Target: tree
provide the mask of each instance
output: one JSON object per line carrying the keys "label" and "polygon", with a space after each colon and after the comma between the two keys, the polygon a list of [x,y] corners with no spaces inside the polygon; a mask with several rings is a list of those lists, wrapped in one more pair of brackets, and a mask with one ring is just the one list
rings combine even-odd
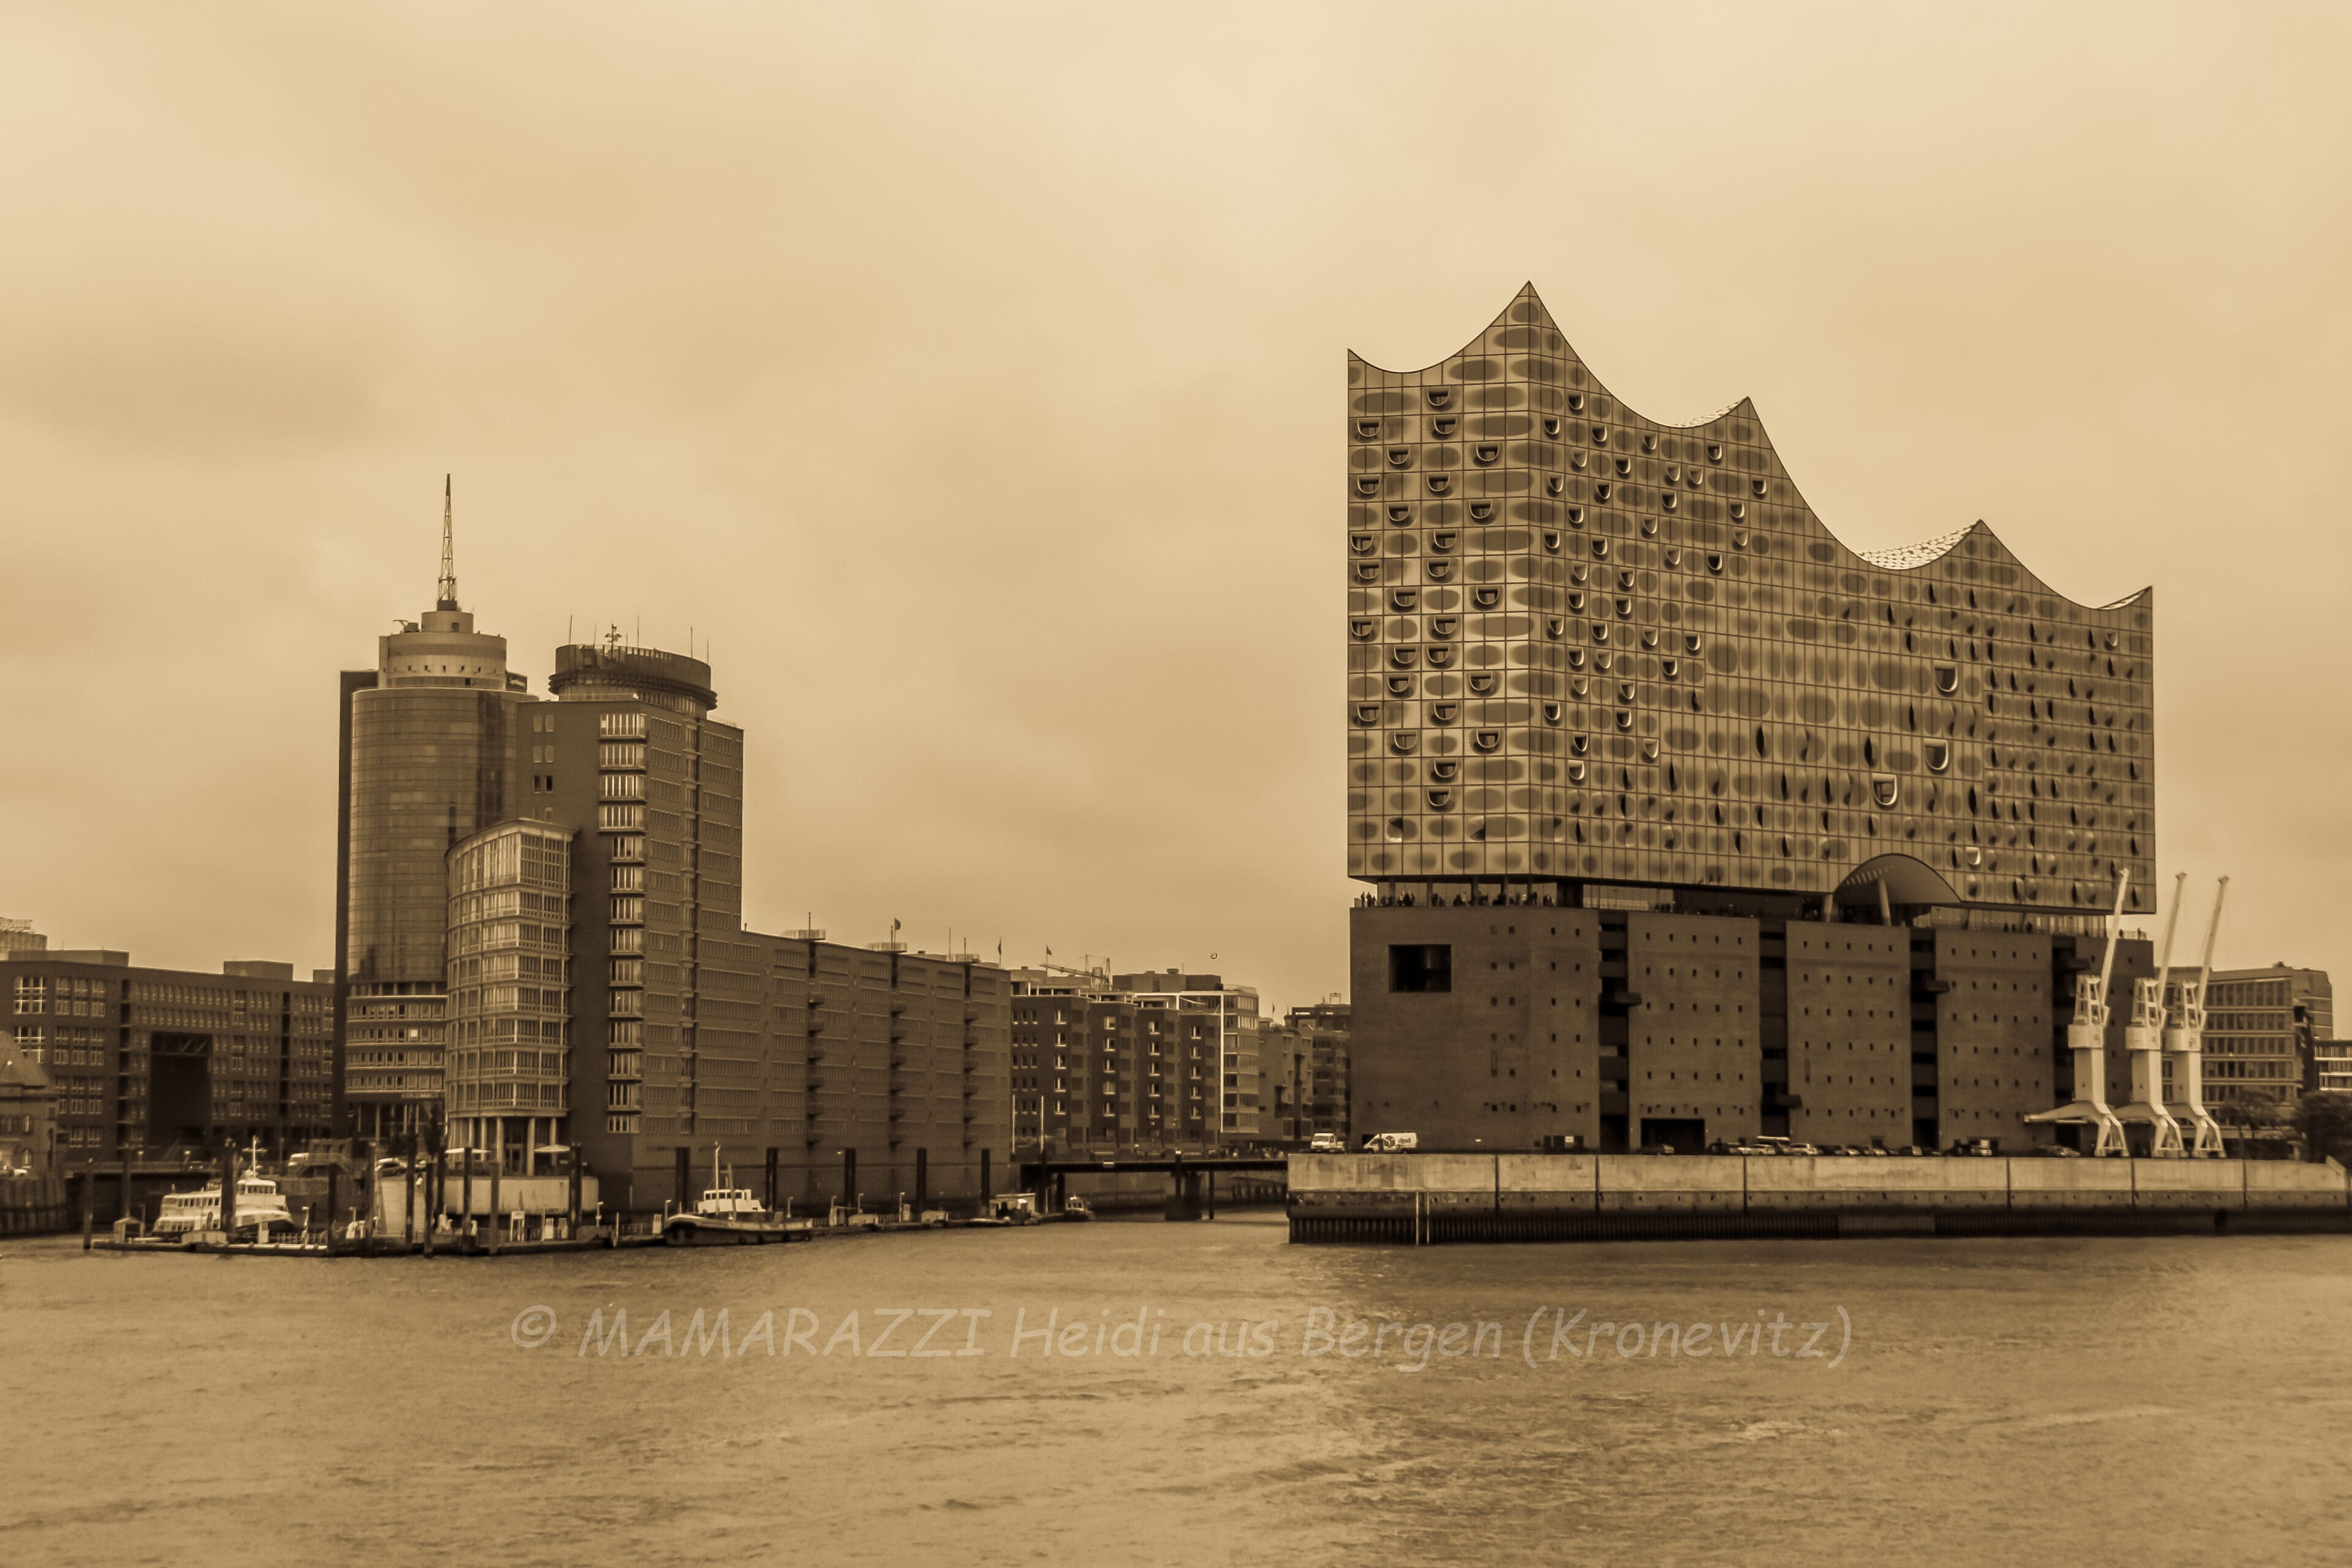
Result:
{"label": "tree", "polygon": [[2352,1167],[2352,1091],[2315,1091],[2303,1095],[2294,1116],[2294,1125],[2308,1148],[2315,1163],[2331,1157]]}
{"label": "tree", "polygon": [[2266,1098],[2231,1098],[2211,1107],[2211,1112],[2218,1121],[2253,1130],[2284,1126],[2290,1118],[2290,1113],[2281,1102]]}

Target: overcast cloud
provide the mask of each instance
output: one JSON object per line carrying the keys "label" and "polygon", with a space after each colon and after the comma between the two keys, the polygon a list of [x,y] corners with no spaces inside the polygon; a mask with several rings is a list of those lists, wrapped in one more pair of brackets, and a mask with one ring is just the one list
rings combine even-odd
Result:
{"label": "overcast cloud", "polygon": [[2226,963],[2347,963],[2346,462],[2351,26],[2339,7],[1412,6],[1339,5],[0,7],[0,913],[31,917],[57,945],[127,947],[140,963],[332,962],[336,675],[432,596],[443,472],[455,472],[461,597],[541,689],[557,642],[608,621],[669,648],[709,639],[725,717],[749,731],[747,920],[871,942],[900,917],[916,944],[1217,968],[1287,1005],[1343,987],[1343,355],[1413,368],[1455,351],[1529,279],[1599,376],[1644,414],[1685,420],[1750,395],[1815,510],[1857,549],[1910,542],[1984,518],[2054,587],[2095,603],[2156,584],[2161,871],[2234,875]]}

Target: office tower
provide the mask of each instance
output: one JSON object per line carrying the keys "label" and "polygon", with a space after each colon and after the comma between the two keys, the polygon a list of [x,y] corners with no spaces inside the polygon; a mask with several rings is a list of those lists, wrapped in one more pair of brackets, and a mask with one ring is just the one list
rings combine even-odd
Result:
{"label": "office tower", "polygon": [[[2042,584],[1981,521],[1913,548],[1854,552],[1809,509],[1747,401],[1687,426],[1649,420],[1615,399],[1574,353],[1530,288],[1465,350],[1424,370],[1391,372],[1349,356],[1345,432],[1349,873],[1367,886],[1352,918],[1354,1131],[1413,1131],[1433,1146],[1529,1148],[1563,1135],[1604,1147],[1693,1144],[1759,1131],[1847,1144],[2048,1140],[2019,1119],[2073,1091],[2064,1033],[2077,974],[2093,969],[2121,878],[2126,920],[2154,909],[2153,591],[2085,606]],[[2117,950],[2116,995],[2150,963],[2137,932]],[[2121,1009],[2113,1021],[2109,1096],[2122,1089]]]}
{"label": "office tower", "polygon": [[336,1025],[349,1124],[362,1136],[379,1137],[416,1130],[441,1103],[446,998],[446,854],[460,840],[528,807],[522,711],[535,703],[523,675],[507,669],[505,638],[477,631],[474,616],[458,605],[446,505],[442,568],[433,609],[379,639],[376,668],[344,672],[341,679]]}
{"label": "office tower", "polygon": [[506,667],[506,647],[458,606],[445,515],[443,575],[434,611],[381,641],[378,669],[344,675],[341,955],[349,1092],[358,1135],[385,1137],[442,1121],[448,1139],[527,1173],[550,1151],[577,1152],[614,1208],[649,1210],[690,1200],[709,1179],[713,1156],[742,1184],[799,1199],[972,1196],[1011,1148],[1008,985],[1002,972],[962,956],[912,953],[895,942],[849,949],[812,930],[772,937],[742,928],[744,735],[711,715],[719,700],[707,662],[609,637],[558,648],[545,701]]}
{"label": "office tower", "polygon": [[624,646],[616,632],[601,644],[560,647],[549,688],[557,700],[533,715],[535,752],[547,757],[542,813],[575,833],[576,1058],[585,1111],[573,1131],[600,1173],[659,1164],[682,1140],[749,1133],[753,1118],[744,1104],[755,1053],[733,1016],[754,1005],[762,966],[740,948],[742,731],[709,717],[718,701],[708,663],[654,648]]}
{"label": "office tower", "polygon": [[714,1153],[740,1184],[803,1200],[975,1195],[1012,1145],[1008,987],[1003,973],[961,957],[911,953],[894,942],[845,948],[812,930],[771,937],[743,928],[744,732],[710,716],[719,700],[707,662],[623,642],[618,637],[557,648],[550,700],[520,710],[520,749],[529,774],[513,816],[457,847],[445,889],[463,1065],[450,1087],[449,1117],[517,1170],[530,1168],[535,1146],[577,1148],[614,1206],[648,1209],[688,1201],[709,1181]]}

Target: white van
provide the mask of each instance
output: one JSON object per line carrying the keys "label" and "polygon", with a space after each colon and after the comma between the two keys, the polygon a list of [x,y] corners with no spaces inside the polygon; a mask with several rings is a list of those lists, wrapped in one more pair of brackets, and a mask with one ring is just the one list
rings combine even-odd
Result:
{"label": "white van", "polygon": [[1363,1146],[1364,1152],[1380,1152],[1412,1151],[1417,1149],[1417,1134],[1408,1131],[1369,1134]]}
{"label": "white van", "polygon": [[1308,1149],[1308,1152],[1345,1152],[1345,1142],[1339,1134],[1327,1131],[1311,1134]]}

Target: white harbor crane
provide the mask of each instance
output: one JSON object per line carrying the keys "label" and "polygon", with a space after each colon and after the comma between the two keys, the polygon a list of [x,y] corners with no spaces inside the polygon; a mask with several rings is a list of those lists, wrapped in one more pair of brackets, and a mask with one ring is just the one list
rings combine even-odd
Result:
{"label": "white harbor crane", "polygon": [[2068,1027],[2068,1043],[2073,1058],[2076,1098],[2064,1105],[2023,1118],[2030,1123],[2092,1124],[2096,1129],[2094,1153],[2099,1156],[2124,1156],[2128,1152],[2122,1125],[2105,1100],[2105,1040],[2110,1016],[2107,991],[2129,876],[2127,869],[2117,876],[2115,910],[2106,920],[2107,935],[2099,972],[2095,980],[2086,973],[2077,977],[2074,1017]]}
{"label": "white harbor crane", "polygon": [[2201,1084],[2201,1043],[2205,1026],[2205,1004],[2213,956],[2229,878],[2219,878],[2213,911],[2195,981],[2183,981],[2173,1014],[2174,1024],[2164,1031],[2164,1053],[2173,1065],[2173,1099],[2179,1103],[2193,1129],[2189,1153],[2193,1157],[2221,1158],[2224,1152],[2220,1128],[2203,1102]]}
{"label": "white harbor crane", "polygon": [[2170,958],[2187,873],[2177,874],[2174,896],[2165,927],[2157,973],[2135,981],[2131,1016],[2125,1029],[2125,1045],[2128,1057],[2132,1099],[2114,1110],[2118,1121],[2126,1124],[2147,1123],[2150,1128],[2148,1155],[2159,1158],[2185,1157],[2181,1128],[2165,1106],[2162,1062]]}

